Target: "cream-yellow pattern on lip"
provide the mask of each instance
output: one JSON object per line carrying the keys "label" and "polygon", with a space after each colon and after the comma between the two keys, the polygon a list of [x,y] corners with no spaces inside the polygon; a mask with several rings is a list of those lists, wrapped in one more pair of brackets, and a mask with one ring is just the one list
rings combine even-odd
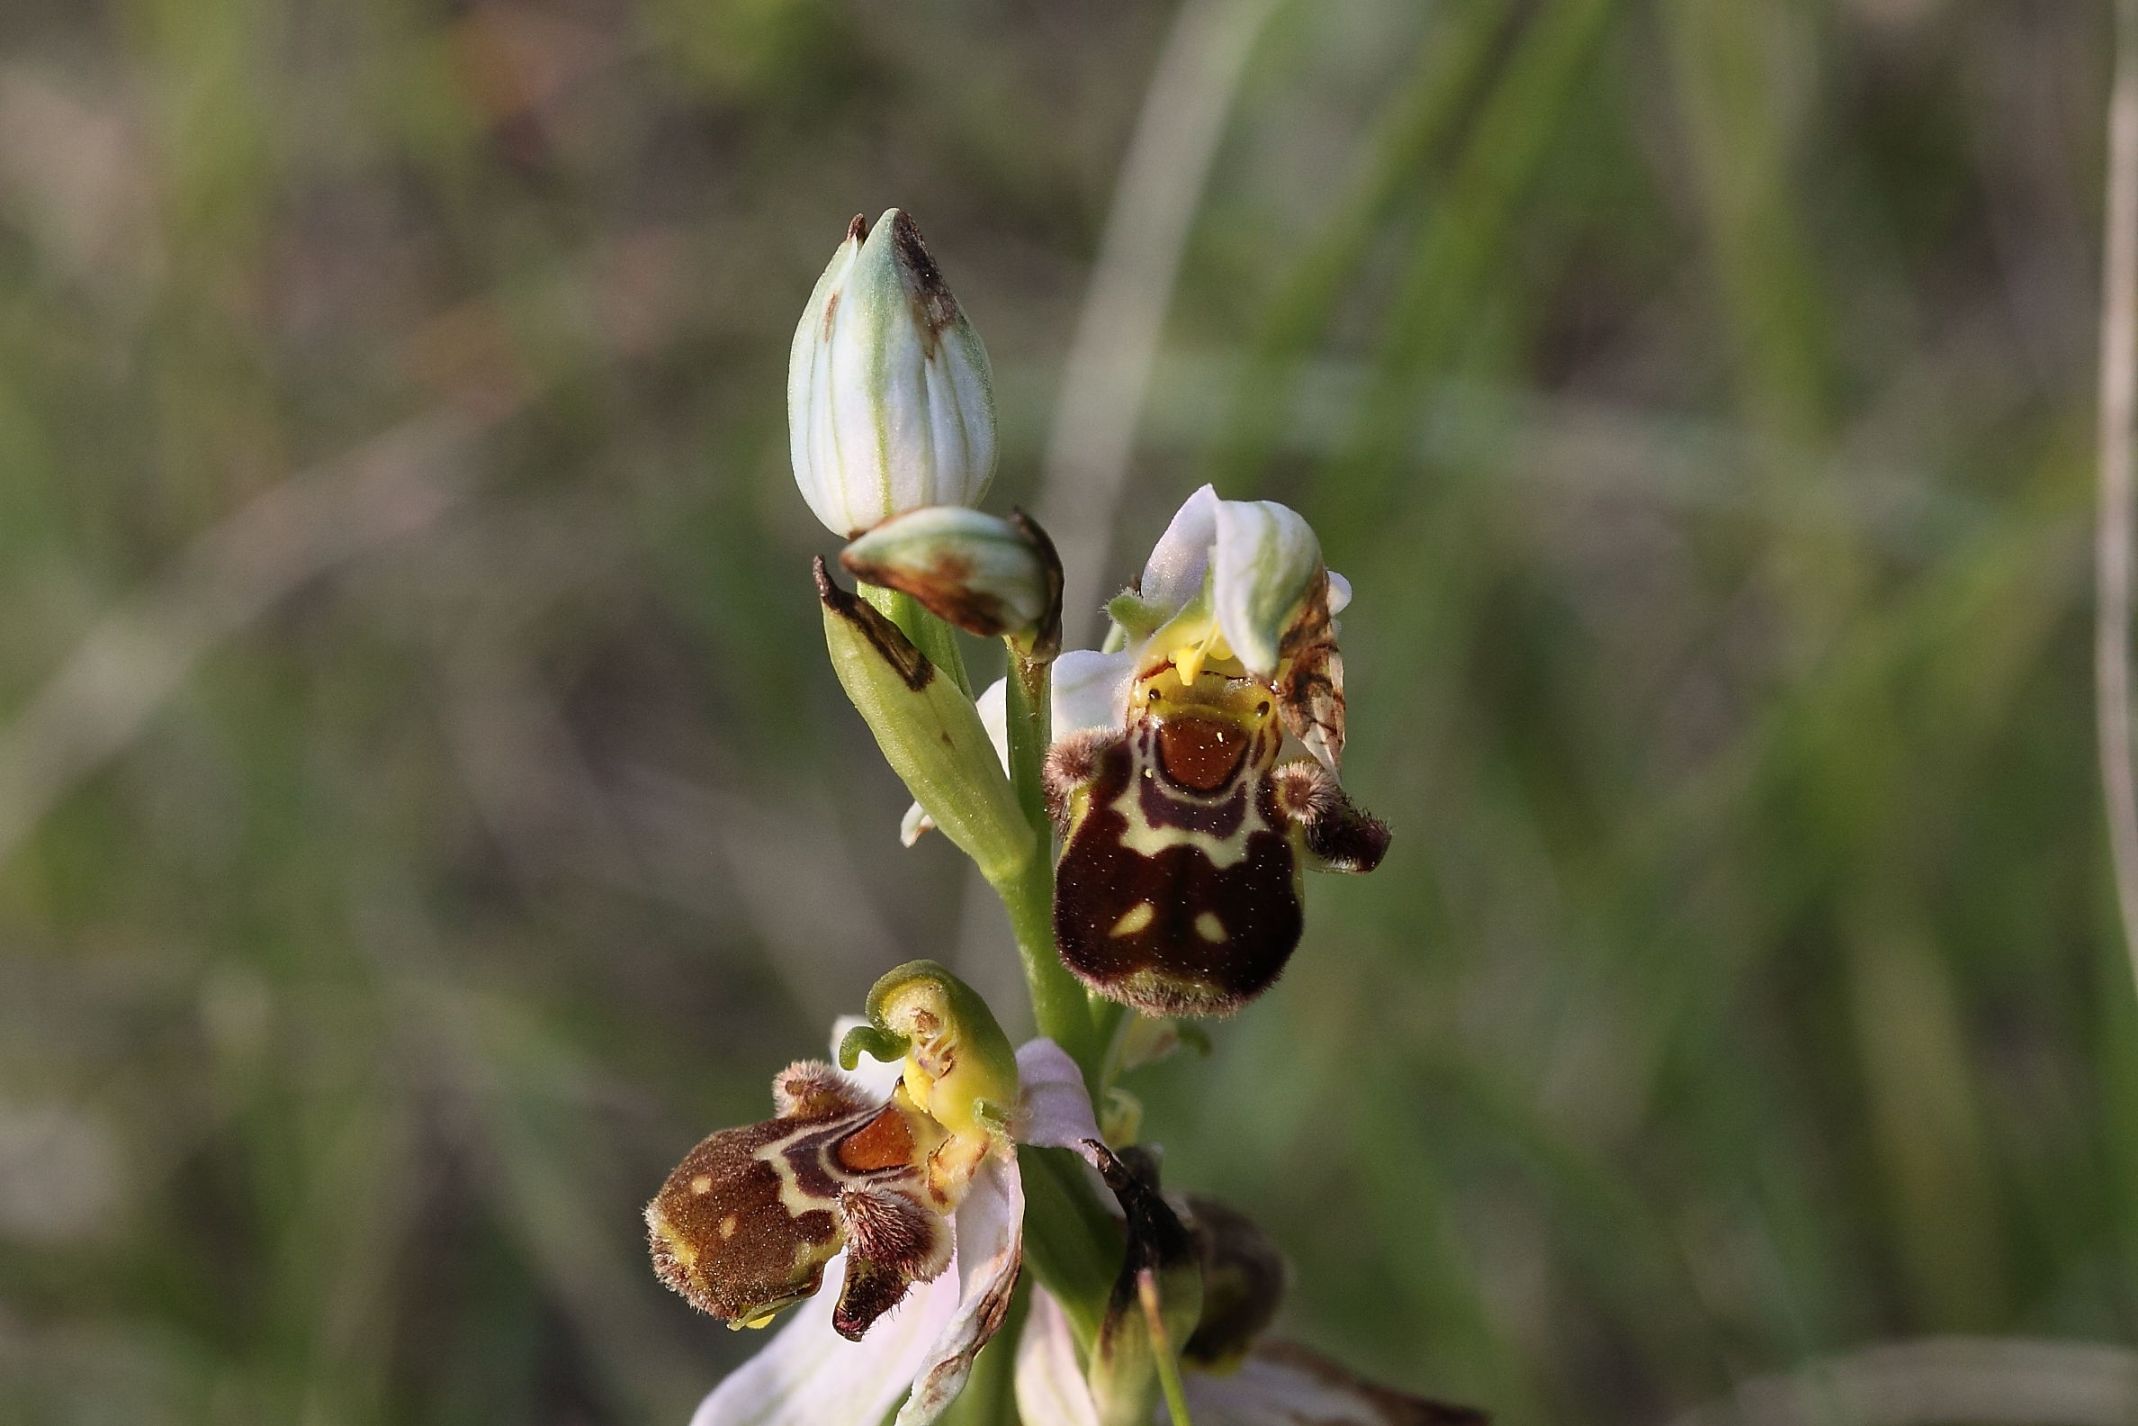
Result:
{"label": "cream-yellow pattern on lip", "polygon": [[1124,849],[1137,855],[1154,857],[1174,846],[1187,845],[1201,850],[1215,868],[1222,870],[1238,864],[1248,856],[1250,838],[1271,828],[1263,815],[1260,799],[1250,794],[1241,823],[1229,837],[1219,838],[1198,830],[1155,825],[1141,814],[1138,780],[1131,777],[1128,787],[1111,803],[1111,809],[1122,817],[1126,827],[1119,840]]}
{"label": "cream-yellow pattern on lip", "polygon": [[1109,931],[1109,937],[1116,938],[1134,936],[1148,927],[1155,918],[1155,909],[1151,902],[1140,902],[1122,915]]}

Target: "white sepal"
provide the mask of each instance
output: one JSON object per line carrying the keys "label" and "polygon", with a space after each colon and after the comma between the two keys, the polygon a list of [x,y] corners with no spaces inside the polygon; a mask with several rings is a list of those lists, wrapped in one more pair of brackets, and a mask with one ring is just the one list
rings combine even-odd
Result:
{"label": "white sepal", "polygon": [[1015,1401],[1023,1426],[1099,1426],[1098,1414],[1081,1368],[1067,1319],[1056,1301],[1043,1290],[1035,1290],[1019,1343],[1014,1376]]}
{"label": "white sepal", "polygon": [[698,1407],[690,1426],[820,1426],[833,1421],[880,1421],[928,1360],[928,1348],[958,1311],[957,1275],[947,1271],[932,1282],[916,1284],[902,1304],[876,1322],[861,1342],[851,1342],[835,1333],[830,1320],[843,1286],[848,1256],[842,1252],[828,1265],[822,1290],[795,1309],[763,1347],[721,1382]]}
{"label": "white sepal", "polygon": [[956,1255],[944,1278],[957,1281],[957,1310],[931,1343],[914,1377],[910,1395],[893,1426],[927,1426],[938,1418],[963,1389],[977,1355],[1001,1326],[1021,1267],[1024,1202],[1020,1174],[1014,1155],[1005,1148],[981,1165],[955,1215]]}
{"label": "white sepal", "polygon": [[1213,487],[1206,484],[1194,492],[1180,507],[1151,552],[1138,585],[1140,599],[1163,619],[1177,612],[1201,591],[1218,533],[1218,508],[1222,504]]}
{"label": "white sepal", "polygon": [[1234,653],[1250,671],[1266,676],[1275,672],[1283,637],[1315,585],[1322,565],[1319,541],[1305,519],[1288,507],[1268,501],[1222,501],[1216,512],[1217,531],[1212,572],[1212,593],[1219,627]]}
{"label": "white sepal", "polygon": [[1125,725],[1129,689],[1135,673],[1136,659],[1134,652],[1108,653],[1073,649],[1060,655],[1053,664],[1051,705],[1053,738],[1058,741],[1073,734],[1093,729],[1119,729]]}
{"label": "white sepal", "polygon": [[1067,1148],[1083,1152],[1084,1141],[1101,1138],[1081,1071],[1067,1053],[1051,1039],[1035,1038],[1016,1050],[1022,1103],[1014,1134],[1019,1142],[1045,1147]]}

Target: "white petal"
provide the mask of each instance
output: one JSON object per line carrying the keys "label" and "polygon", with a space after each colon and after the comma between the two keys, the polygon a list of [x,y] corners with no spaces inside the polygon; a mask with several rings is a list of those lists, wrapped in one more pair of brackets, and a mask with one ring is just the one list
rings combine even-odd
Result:
{"label": "white petal", "polygon": [[[1186,1373],[1183,1379],[1190,1413],[1197,1426],[1295,1426],[1306,1421],[1318,1426],[1404,1426],[1443,1419],[1430,1403],[1363,1382],[1334,1362],[1286,1342],[1260,1345],[1236,1371],[1222,1374]],[[1452,1410],[1444,1418],[1452,1426],[1477,1419]]]}
{"label": "white petal", "polygon": [[975,708],[1004,768],[1008,771],[1008,744],[1005,679],[997,679],[975,699]]}
{"label": "white petal", "polygon": [[935,828],[935,824],[918,803],[912,803],[901,820],[899,835],[902,846],[911,847],[924,835]]}
{"label": "white petal", "polygon": [[1333,570],[1328,572],[1329,586],[1329,611],[1332,616],[1341,612],[1348,606],[1352,598],[1352,590],[1348,579]]}
{"label": "white petal", "polygon": [[[884,1062],[864,1053],[858,1057],[855,1068],[844,1073],[870,1097],[878,1101],[888,1100],[899,1084],[903,1071],[903,1061]],[[840,1046],[847,1033],[853,1029],[870,1023],[861,1016],[840,1016],[834,1023],[831,1040],[831,1062],[837,1066]]]}
{"label": "white petal", "polygon": [[1097,1411],[1078,1363],[1075,1347],[1064,1313],[1048,1293],[1035,1288],[1019,1345],[1014,1378],[1015,1403],[1024,1426],[1100,1426]]}
{"label": "white petal", "polygon": [[873,1422],[880,1420],[927,1357],[927,1347],[958,1309],[955,1276],[948,1271],[933,1282],[915,1285],[903,1303],[879,1320],[858,1344],[840,1337],[831,1326],[832,1313],[843,1283],[847,1256],[842,1253],[829,1265],[821,1291],[797,1308],[757,1354],[728,1376],[698,1407],[690,1426],[821,1426],[834,1421]]}
{"label": "white petal", "polygon": [[[963,1389],[977,1355],[998,1330],[1007,1311],[1021,1265],[1024,1204],[1020,1175],[1014,1157],[1005,1151],[983,1163],[955,1214],[956,1256],[942,1278],[958,1281],[957,1311],[932,1341],[912,1382],[912,1394],[899,1413],[894,1426],[926,1426],[937,1419]],[[876,1418],[858,1413],[853,1419],[865,1422]]]}
{"label": "white petal", "polygon": [[1218,535],[1217,512],[1221,503],[1212,487],[1207,484],[1193,493],[1178,511],[1150,554],[1139,585],[1140,598],[1160,611],[1162,617],[1169,617],[1199,593]]}
{"label": "white petal", "polygon": [[1264,675],[1274,672],[1283,631],[1314,578],[1321,561],[1319,541],[1305,519],[1286,506],[1266,501],[1225,501],[1218,504],[1212,588],[1218,624],[1233,651],[1251,671]]}
{"label": "white petal", "polygon": [[1133,652],[1105,653],[1088,650],[1071,650],[1060,655],[1053,664],[1051,705],[1052,737],[1057,741],[1075,733],[1098,728],[1120,728],[1125,722],[1129,685],[1135,671],[1136,657]]}
{"label": "white petal", "polygon": [[1082,1075],[1074,1061],[1051,1039],[1037,1038],[1020,1047],[1016,1056],[1023,1099],[1022,1112],[1016,1135],[1020,1142],[1081,1150],[1083,1139],[1101,1139]]}

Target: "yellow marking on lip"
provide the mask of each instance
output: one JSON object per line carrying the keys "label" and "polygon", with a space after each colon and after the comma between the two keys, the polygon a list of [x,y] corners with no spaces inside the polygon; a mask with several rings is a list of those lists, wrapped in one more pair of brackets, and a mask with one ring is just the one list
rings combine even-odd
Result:
{"label": "yellow marking on lip", "polygon": [[695,1266],[698,1256],[695,1247],[668,1222],[665,1216],[649,1210],[648,1221],[666,1249],[681,1267],[687,1270]]}
{"label": "yellow marking on lip", "polygon": [[1148,927],[1155,918],[1155,907],[1149,902],[1140,902],[1122,915],[1107,934],[1114,939],[1136,935]]}
{"label": "yellow marking on lip", "polygon": [[701,1196],[710,1192],[712,1187],[712,1180],[709,1174],[700,1174],[693,1177],[690,1183],[690,1189],[693,1195]]}
{"label": "yellow marking on lip", "polygon": [[[1174,846],[1184,845],[1196,848],[1220,871],[1235,865],[1247,858],[1251,836],[1271,828],[1262,815],[1259,798],[1250,790],[1241,824],[1231,836],[1221,839],[1193,829],[1153,823],[1145,817],[1138,799],[1138,789],[1133,781],[1110,805],[1127,824],[1118,841],[1125,850],[1141,856],[1155,857]],[[1151,776],[1151,769],[1146,765],[1144,775]]]}
{"label": "yellow marking on lip", "polygon": [[724,1240],[731,1239],[735,1234],[738,1228],[738,1220],[737,1215],[731,1213],[722,1218],[718,1226],[719,1235]]}
{"label": "yellow marking on lip", "polygon": [[1222,943],[1226,938],[1226,931],[1222,921],[1214,912],[1205,911],[1198,914],[1194,924],[1197,932],[1204,940],[1214,943]]}

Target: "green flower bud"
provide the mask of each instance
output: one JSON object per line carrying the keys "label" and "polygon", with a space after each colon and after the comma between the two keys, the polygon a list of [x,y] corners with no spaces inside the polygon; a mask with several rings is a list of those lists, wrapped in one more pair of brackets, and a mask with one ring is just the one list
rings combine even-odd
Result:
{"label": "green flower bud", "polygon": [[1208,1197],[1189,1195],[1185,1201],[1200,1264],[1203,1291],[1200,1317],[1182,1349],[1183,1358],[1207,1370],[1224,1370],[1238,1364],[1273,1321],[1288,1288],[1290,1273],[1284,1256],[1257,1224],[1236,1209]]}
{"label": "green flower bud", "polygon": [[840,555],[841,564],[858,579],[906,593],[943,620],[980,637],[1007,637],[1052,651],[1059,643],[1062,571],[1051,541],[1036,524],[1018,512],[1007,519],[959,506],[933,506],[893,517],[851,542]]}
{"label": "green flower bud", "polygon": [[820,558],[815,567],[828,651],[841,685],[870,728],[886,758],[931,820],[993,880],[1011,873],[1030,853],[1035,839],[974,704],[950,677],[938,670],[889,619],[858,598],[833,584]]}
{"label": "green flower bud", "polygon": [[797,482],[812,511],[834,534],[850,538],[895,515],[933,505],[974,505],[984,495],[993,474],[997,446],[990,366],[982,342],[965,319],[909,216],[893,208],[885,212],[872,233],[858,214],[809,300],[792,345],[788,386],[791,456]]}

